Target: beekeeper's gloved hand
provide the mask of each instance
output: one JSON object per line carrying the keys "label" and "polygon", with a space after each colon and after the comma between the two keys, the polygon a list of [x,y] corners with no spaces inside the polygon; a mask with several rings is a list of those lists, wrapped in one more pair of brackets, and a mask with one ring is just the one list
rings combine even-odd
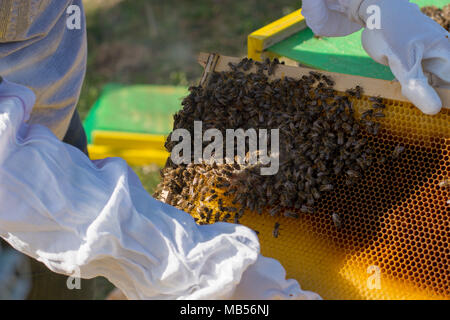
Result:
{"label": "beekeeper's gloved hand", "polygon": [[[450,41],[448,32],[431,19],[422,14],[418,6],[405,0],[303,0],[303,14],[307,21],[308,26],[318,35],[329,36],[342,36],[347,35],[365,27],[362,37],[363,47],[374,60],[382,64],[389,66],[401,85],[403,95],[426,114],[435,115],[442,109],[442,103],[437,93],[429,83],[426,73],[433,77],[434,84],[444,87],[450,87]],[[379,11],[380,23],[377,27],[376,15]]]}

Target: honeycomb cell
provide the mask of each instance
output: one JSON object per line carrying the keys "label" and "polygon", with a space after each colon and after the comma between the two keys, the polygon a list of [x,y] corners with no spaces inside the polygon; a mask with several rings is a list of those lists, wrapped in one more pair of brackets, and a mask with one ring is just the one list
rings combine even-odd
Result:
{"label": "honeycomb cell", "polygon": [[[439,181],[449,173],[448,151],[450,135],[450,113],[447,109],[434,118],[420,115],[410,104],[390,101],[389,114],[384,121],[386,126],[379,139],[368,138],[378,155],[391,155],[398,142],[407,146],[404,155],[397,163],[388,163],[370,168],[365,179],[352,188],[340,184],[332,193],[321,198],[317,213],[300,216],[299,220],[283,219],[284,232],[275,240],[269,231],[259,233],[263,254],[279,259],[286,268],[289,277],[297,278],[304,288],[317,291],[325,298],[338,299],[355,299],[366,298],[383,299],[388,297],[400,299],[431,298],[450,299],[448,260],[449,211],[446,202],[449,197],[448,190],[438,190]],[[366,268],[371,265],[382,266],[382,273],[385,283],[381,290],[371,291],[365,287],[368,276]],[[242,223],[258,230],[264,230],[259,215],[248,213],[242,219]],[[329,212],[341,212],[343,223],[342,229],[334,229]],[[270,224],[276,218],[266,217]],[[287,249],[287,243],[294,244]]]}

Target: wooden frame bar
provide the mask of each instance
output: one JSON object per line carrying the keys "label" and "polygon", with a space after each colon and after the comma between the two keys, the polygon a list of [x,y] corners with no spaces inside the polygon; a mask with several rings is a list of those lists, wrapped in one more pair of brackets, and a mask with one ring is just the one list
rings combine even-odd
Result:
{"label": "wooden frame bar", "polygon": [[[333,78],[335,82],[335,89],[339,91],[345,91],[358,85],[364,88],[366,96],[382,96],[383,98],[405,102],[409,102],[409,100],[401,94],[401,85],[396,81],[390,81],[363,77],[351,75],[322,71],[321,71],[319,72]],[[239,58],[224,56],[213,54],[201,53],[198,57],[198,62],[205,67],[205,72],[217,71],[218,72],[230,70],[229,63],[238,63],[241,59]],[[274,75],[270,76],[274,79],[282,77],[290,77],[295,79],[299,79],[304,75],[308,75],[310,71],[318,71],[310,68],[280,65],[277,69]],[[445,108],[450,108],[450,90],[442,88],[435,88],[441,98]],[[206,68],[207,62],[211,59],[215,61],[214,68]]]}

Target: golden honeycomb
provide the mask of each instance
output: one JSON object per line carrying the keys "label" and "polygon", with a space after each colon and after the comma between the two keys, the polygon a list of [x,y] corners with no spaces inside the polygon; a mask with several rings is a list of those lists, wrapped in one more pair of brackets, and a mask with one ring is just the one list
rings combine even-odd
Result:
{"label": "golden honeycomb", "polygon": [[[450,110],[446,109],[436,116],[426,116],[411,104],[392,100],[384,100],[386,118],[381,120],[383,128],[377,137],[366,135],[378,159],[388,159],[376,163],[368,169],[360,182],[352,186],[347,186],[342,179],[332,192],[326,193],[316,206],[316,212],[312,214],[299,213],[299,219],[285,218],[282,214],[273,218],[266,212],[261,215],[247,211],[239,222],[259,232],[262,254],[279,260],[287,271],[287,277],[297,279],[304,289],[317,292],[326,299],[450,299],[449,276],[449,233],[450,197],[448,189],[439,184],[450,177]],[[357,116],[372,106],[367,97],[353,101]],[[400,144],[406,149],[396,160],[392,159],[393,150]],[[276,222],[281,224],[278,239],[271,234]],[[333,214],[340,216],[340,227],[333,220]],[[229,205],[232,199],[222,197],[225,205]],[[217,201],[206,205],[212,207],[217,206]],[[197,216],[195,209],[191,214]]]}

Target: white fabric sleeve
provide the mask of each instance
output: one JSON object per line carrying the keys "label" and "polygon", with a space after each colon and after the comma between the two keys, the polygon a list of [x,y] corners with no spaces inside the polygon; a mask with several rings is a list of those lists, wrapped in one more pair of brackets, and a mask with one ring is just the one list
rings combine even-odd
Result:
{"label": "white fabric sleeve", "polygon": [[138,178],[122,159],[109,159],[91,162],[82,152],[61,142],[45,127],[38,125],[27,126],[24,122],[29,116],[34,102],[34,94],[27,89],[4,81],[0,87],[0,235],[16,249],[42,262],[52,271],[73,276],[79,269],[81,278],[105,276],[131,299],[217,299],[230,297],[246,269],[256,261],[259,255],[259,243],[256,234],[244,226],[222,223],[209,226],[197,226],[189,215],[150,197],[141,184]]}
{"label": "white fabric sleeve", "polygon": [[285,270],[277,260],[261,257],[258,238],[253,231],[243,226],[225,223],[203,226],[198,226],[188,214],[154,199],[145,191],[138,178],[122,159],[114,158],[97,161],[91,161],[79,150],[58,140],[49,129],[43,126],[26,124],[35,100],[34,94],[27,88],[4,81],[0,87],[0,235],[16,249],[42,262],[54,272],[84,278],[105,276],[130,299],[321,299],[317,294],[301,290],[297,280],[286,280]]}
{"label": "white fabric sleeve", "polygon": [[360,30],[363,26],[360,21],[353,19],[354,13],[357,12],[361,4],[362,0],[302,0],[302,14],[305,18],[308,25],[316,35],[321,36],[335,37],[348,35]]}

